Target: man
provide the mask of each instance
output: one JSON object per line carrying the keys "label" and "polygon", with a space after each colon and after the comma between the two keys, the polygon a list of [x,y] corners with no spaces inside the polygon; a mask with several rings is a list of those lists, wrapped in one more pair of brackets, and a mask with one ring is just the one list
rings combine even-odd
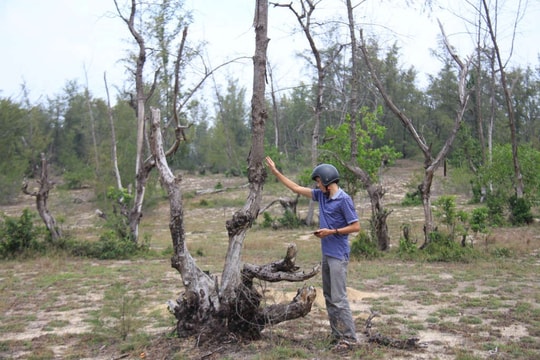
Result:
{"label": "man", "polygon": [[270,157],[266,157],[266,164],[270,170],[282,184],[297,194],[310,198],[319,203],[319,229],[313,234],[321,239],[322,261],[322,273],[323,291],[333,339],[340,347],[349,346],[357,341],[355,326],[347,297],[346,286],[347,268],[349,260],[350,249],[348,239],[348,234],[360,231],[359,220],[351,197],[338,186],[339,180],[339,174],[336,168],[330,164],[321,164],[314,168],[311,177],[318,184],[316,189],[300,186],[277,170],[274,162]]}

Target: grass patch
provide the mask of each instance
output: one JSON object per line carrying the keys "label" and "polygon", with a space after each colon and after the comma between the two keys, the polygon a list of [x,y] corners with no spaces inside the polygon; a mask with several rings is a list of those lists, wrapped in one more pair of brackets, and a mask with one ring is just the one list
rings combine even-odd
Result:
{"label": "grass patch", "polygon": [[480,317],[472,316],[463,316],[465,317],[460,317],[459,322],[463,324],[475,325],[479,325],[482,324],[482,319],[478,318]]}

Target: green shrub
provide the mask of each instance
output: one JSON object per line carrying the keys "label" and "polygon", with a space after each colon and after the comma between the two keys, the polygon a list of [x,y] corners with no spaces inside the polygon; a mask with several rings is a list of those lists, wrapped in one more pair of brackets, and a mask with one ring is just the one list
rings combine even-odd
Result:
{"label": "green shrub", "polygon": [[271,228],[273,225],[274,220],[271,215],[267,212],[264,212],[263,215],[263,220],[261,224],[259,225],[263,228]]}
{"label": "green shrub", "polygon": [[2,221],[0,224],[0,257],[6,257],[12,255],[17,255],[29,250],[41,250],[44,246],[40,239],[44,233],[43,228],[36,227],[34,224],[35,215],[27,209],[24,209],[20,217],[10,217],[3,215]]}
{"label": "green shrub", "polygon": [[[418,248],[416,244],[416,241],[412,241],[409,236],[404,236],[400,238],[398,250],[398,256],[401,258],[405,258],[410,259],[414,257],[414,255],[418,253]],[[407,235],[410,231],[410,225],[404,224],[402,228]],[[407,229],[405,232],[405,227]]]}
{"label": "green shrub", "polygon": [[486,198],[486,205],[488,209],[488,213],[491,225],[497,226],[501,226],[505,223],[504,218],[504,210],[506,201],[502,195],[497,193],[491,193]]}
{"label": "green shrub", "polygon": [[356,238],[351,244],[351,257],[361,259],[359,258],[370,259],[381,257],[381,253],[378,249],[377,244],[373,241],[371,239],[367,233],[363,231],[361,231]]}
{"label": "green shrub", "polygon": [[469,223],[472,231],[476,233],[480,232],[484,234],[487,230],[487,221],[489,216],[488,207],[480,207],[472,210]]}
{"label": "green shrub", "polygon": [[518,198],[515,194],[509,198],[510,212],[510,222],[514,225],[530,224],[533,220],[533,216],[531,212],[531,206],[529,202],[524,198]]}
{"label": "green shrub", "polygon": [[293,229],[293,228],[297,228],[303,225],[301,220],[292,212],[288,210],[287,209],[284,213],[283,217],[279,218],[278,220],[281,225],[286,228]]}
{"label": "green shrub", "polygon": [[96,252],[95,257],[102,259],[124,259],[128,258],[132,256],[138,252],[138,247],[136,243],[126,237],[118,237],[116,233],[111,230],[106,232],[100,236],[99,240],[96,244]]}
{"label": "green shrub", "polygon": [[66,171],[63,175],[64,180],[66,185],[68,189],[78,189],[82,188],[87,181],[92,178],[92,172],[87,169],[83,169],[76,171]]}
{"label": "green shrub", "polygon": [[104,292],[103,305],[100,310],[95,312],[91,320],[93,327],[94,333],[106,340],[113,341],[116,339],[124,341],[131,335],[134,335],[143,324],[140,316],[140,312],[143,304],[140,295],[136,292],[131,291],[124,283],[116,283],[111,286]]}
{"label": "green shrub", "polygon": [[97,252],[97,247],[96,242],[90,241],[81,241],[74,239],[68,239],[66,243],[66,249],[69,254],[73,256],[80,257],[94,257]]}
{"label": "green shrub", "polygon": [[406,206],[415,206],[422,205],[422,198],[420,193],[418,190],[414,192],[408,192],[406,193],[404,198],[401,203],[401,205]]}
{"label": "green shrub", "polygon": [[69,251],[72,255],[77,256],[95,258],[104,260],[109,259],[128,259],[138,255],[147,253],[150,249],[145,245],[139,245],[134,242],[128,237],[118,237],[115,231],[111,230],[106,230],[100,237],[98,241],[72,241],[68,246]]}
{"label": "green shrub", "polygon": [[133,194],[132,194],[128,191],[129,190],[124,188],[122,189],[118,189],[114,187],[110,186],[107,190],[106,197],[111,200],[112,200],[116,203],[121,204],[130,204],[133,198]]}
{"label": "green shrub", "polygon": [[457,216],[456,197],[452,195],[442,195],[434,202],[435,208],[434,214],[440,219],[442,223],[448,226],[449,230],[452,231],[455,224],[457,220]]}
{"label": "green shrub", "polygon": [[483,197],[482,185],[475,181],[471,180],[470,183],[471,185],[472,197],[470,201],[471,204],[475,204],[480,203]]}
{"label": "green shrub", "polygon": [[453,240],[452,236],[438,231],[435,231],[430,234],[430,242],[423,248],[427,261],[438,262],[468,262],[478,257],[479,255],[471,246],[463,246]]}

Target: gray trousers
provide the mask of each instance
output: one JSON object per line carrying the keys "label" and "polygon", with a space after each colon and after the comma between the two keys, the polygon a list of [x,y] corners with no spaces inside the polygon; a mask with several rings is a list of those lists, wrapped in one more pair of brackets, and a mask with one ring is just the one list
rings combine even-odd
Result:
{"label": "gray trousers", "polygon": [[346,286],[347,278],[347,272],[348,260],[343,260],[323,255],[322,262],[322,272],[323,292],[331,328],[332,336],[338,339],[345,338],[351,340],[357,340],[355,327],[347,296]]}

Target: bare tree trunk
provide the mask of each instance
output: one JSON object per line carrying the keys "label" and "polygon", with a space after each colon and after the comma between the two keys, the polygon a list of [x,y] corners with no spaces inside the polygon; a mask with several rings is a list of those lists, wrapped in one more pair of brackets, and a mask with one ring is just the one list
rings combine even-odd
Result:
{"label": "bare tree trunk", "polygon": [[314,122],[312,131],[311,152],[311,160],[313,168],[318,163],[318,149],[319,141],[320,123],[323,107],[323,88],[326,71],[323,65],[320,50],[319,50],[311,33],[311,16],[315,10],[316,4],[311,1],[300,0],[302,8],[302,14],[299,13],[293,8],[292,3],[286,6],[294,13],[299,24],[307,39],[314,58],[317,73],[316,94],[314,109]]}
{"label": "bare tree trunk", "polygon": [[381,185],[377,184],[373,184],[369,175],[366,171],[353,164],[348,164],[344,163],[343,165],[345,166],[363,183],[367,190],[368,195],[370,199],[371,209],[371,227],[373,235],[377,240],[377,245],[379,250],[384,251],[388,250],[390,241],[388,230],[387,217],[393,212],[385,209],[382,202],[382,198],[385,193]]}
{"label": "bare tree trunk", "polygon": [[107,99],[107,103],[108,115],[110,123],[111,129],[112,152],[111,154],[113,165],[113,169],[115,177],[117,184],[117,189],[122,190],[123,188],[121,179],[121,175],[118,167],[117,146],[116,136],[115,131],[114,121],[110,99],[109,91],[107,82],[106,73],[104,73],[104,81]]}
{"label": "bare tree trunk", "polygon": [[273,112],[274,128],[274,134],[275,138],[274,142],[274,146],[279,152],[279,146],[280,142],[279,135],[279,118],[278,109],[275,91],[274,86],[274,81],[273,76],[272,69],[270,65],[268,65],[267,69],[268,69],[270,81],[271,90],[270,94],[271,94]]}
{"label": "bare tree trunk", "polygon": [[[199,269],[188,251],[186,243],[182,197],[180,185],[181,177],[175,177],[168,166],[163,148],[160,124],[160,111],[152,108],[152,129],[151,144],[156,166],[160,174],[162,186],[166,189],[170,206],[170,218],[169,227],[172,239],[174,254],[171,260],[171,266],[181,274],[183,283],[186,287],[186,291],[182,298],[182,301],[170,302],[169,307],[176,317],[185,316],[183,325],[178,325],[179,334],[184,333],[183,328],[189,329],[188,324],[197,324],[201,320],[196,318],[198,311],[202,314],[210,313],[212,309],[218,309],[220,302],[217,291],[217,279],[211,277]],[[197,312],[191,312],[194,306],[197,306]]]}
{"label": "bare tree trunk", "polygon": [[148,178],[149,171],[145,171],[144,158],[145,108],[147,97],[144,91],[143,71],[146,60],[146,48],[144,39],[135,27],[135,16],[137,12],[137,4],[136,0],[131,0],[131,5],[130,14],[127,18],[123,16],[119,8],[116,0],[114,0],[117,11],[122,20],[126,23],[131,34],[138,45],[139,49],[138,55],[136,59],[135,82],[136,92],[136,107],[137,127],[136,150],[135,173],[135,189],[134,202],[129,214],[129,222],[130,234],[133,241],[137,243],[139,236],[139,225],[142,214],[142,206],[144,199],[146,183]]}
{"label": "bare tree trunk", "polygon": [[[496,109],[496,98],[495,100],[496,93],[495,89],[496,83],[495,79],[496,75],[495,68],[495,61],[493,52],[489,55],[490,67],[490,113],[488,133],[488,163],[490,166],[493,162],[493,136],[495,123]],[[488,184],[490,192],[492,189],[492,183]]]}
{"label": "bare tree trunk", "polygon": [[153,166],[151,160],[145,162],[144,158],[145,146],[144,142],[145,136],[145,106],[147,101],[154,91],[158,72],[154,73],[154,81],[151,89],[147,95],[145,92],[143,75],[146,58],[146,49],[145,40],[135,27],[135,18],[137,11],[137,4],[136,0],[131,0],[130,15],[124,18],[118,6],[117,0],[113,0],[120,18],[124,21],[137,44],[139,49],[136,61],[135,79],[136,97],[137,134],[136,147],[135,180],[135,192],[133,205],[129,213],[128,219],[131,239],[136,243],[139,241],[139,226],[142,215],[142,209],[148,177]]}
{"label": "bare tree trunk", "polygon": [[249,194],[244,207],[233,215],[232,219],[227,221],[226,225],[229,236],[229,246],[226,258],[226,262],[222,276],[222,295],[226,297],[232,297],[241,281],[240,276],[240,255],[247,229],[251,227],[259,212],[262,196],[262,189],[267,175],[263,164],[264,154],[264,139],[265,123],[268,117],[265,99],[266,70],[267,66],[267,48],[269,40],[267,36],[268,20],[268,3],[263,0],[257,0],[253,25],[255,29],[255,53],[253,59],[254,70],[251,108],[252,130],[252,141],[248,161]]}
{"label": "bare tree trunk", "polygon": [[[145,112],[146,103],[155,90],[160,69],[154,72],[154,78],[150,89],[145,93],[145,83],[143,77],[147,54],[145,40],[135,27],[135,19],[139,2],[131,0],[130,12],[129,16],[123,16],[116,0],[114,0],[117,13],[127,26],[138,46],[138,54],[136,58],[135,80],[136,100],[135,108],[137,121],[137,143],[135,181],[135,193],[133,199],[133,204],[128,214],[129,231],[133,242],[139,242],[139,226],[142,215],[142,208],[145,196],[146,185],[151,171],[155,165],[152,156],[145,158],[147,135]],[[187,26],[183,31],[175,63],[173,116],[175,128],[175,141],[165,154],[167,156],[174,154],[177,150],[181,141],[186,140],[185,131],[190,125],[182,125],[179,120],[178,113],[211,74],[217,69],[236,60],[235,58],[211,71],[205,71],[204,76],[190,91],[183,95],[182,101],[180,101],[179,77],[180,65],[184,60],[185,43],[188,31]]]}
{"label": "bare tree trunk", "polygon": [[96,177],[99,177],[99,168],[100,170],[99,161],[99,156],[98,152],[95,125],[95,120],[91,102],[90,99],[90,95],[88,87],[88,81],[86,67],[85,69],[85,76],[86,84],[85,93],[86,103],[88,110],[90,121],[92,137],[94,154],[95,168],[95,173]]}
{"label": "bare tree trunk", "polygon": [[352,74],[350,82],[351,82],[350,114],[351,118],[350,129],[351,152],[350,156],[351,162],[356,163],[358,162],[358,143],[356,129],[358,123],[359,99],[359,91],[358,87],[359,83],[360,65],[360,59],[357,42],[353,9],[351,0],[347,0],[346,2],[348,18],[349,33],[351,41],[351,52]]}
{"label": "bare tree trunk", "polygon": [[37,191],[30,192],[28,189],[28,183],[26,180],[23,184],[22,190],[25,194],[36,197],[36,206],[39,214],[46,226],[51,236],[52,242],[57,242],[62,236],[61,230],[58,226],[54,217],[49,210],[47,203],[50,190],[52,190],[54,183],[48,179],[48,165],[45,154],[41,153],[41,166],[40,179],[37,181],[40,186]]}
{"label": "bare tree trunk", "polygon": [[[483,102],[482,101],[483,98],[482,93],[482,80],[481,82],[482,74],[482,67],[481,44],[480,40],[481,36],[481,28],[480,24],[481,20],[481,16],[479,16],[479,20],[477,38],[477,53],[476,78],[474,91],[476,100],[476,112],[477,128],[482,154],[482,163],[485,164],[486,160],[486,152],[484,132],[484,121],[482,107]],[[474,172],[477,169],[473,169]]]}
{"label": "bare tree trunk", "polygon": [[392,211],[385,208],[383,206],[382,198],[385,193],[381,186],[377,184],[372,184],[366,189],[370,198],[371,208],[371,218],[370,225],[374,232],[374,236],[377,240],[378,250],[385,251],[389,249],[390,241],[390,236],[389,236],[387,219]]}

